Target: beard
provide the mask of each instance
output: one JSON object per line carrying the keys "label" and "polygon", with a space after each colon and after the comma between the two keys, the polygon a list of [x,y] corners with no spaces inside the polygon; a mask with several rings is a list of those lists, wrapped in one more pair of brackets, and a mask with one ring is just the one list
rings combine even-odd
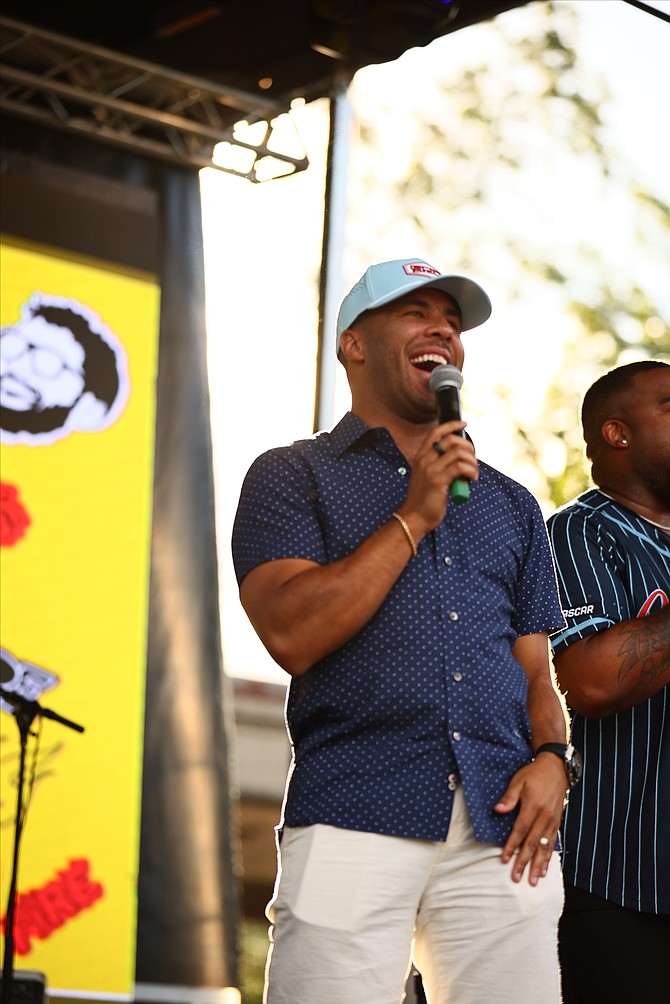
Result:
{"label": "beard", "polygon": [[670,456],[665,457],[650,457],[645,463],[639,463],[634,466],[634,472],[641,482],[661,505],[665,510],[670,510]]}

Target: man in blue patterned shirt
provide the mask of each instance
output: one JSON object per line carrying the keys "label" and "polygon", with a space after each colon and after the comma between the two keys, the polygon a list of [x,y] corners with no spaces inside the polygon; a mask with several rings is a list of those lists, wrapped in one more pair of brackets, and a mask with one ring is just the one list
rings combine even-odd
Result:
{"label": "man in blue patterned shirt", "polygon": [[[254,462],[244,482],[233,533],[233,553],[243,607],[271,655],[291,676],[286,717],[294,753],[283,810],[277,886],[267,913],[272,923],[266,994],[268,1004],[390,1004],[401,1000],[412,953],[432,1004],[559,1004],[557,926],[563,895],[556,841],[566,790],[567,717],[550,668],[548,633],[563,624],[546,528],[537,503],[524,488],[477,459],[460,419],[438,424],[429,374],[440,363],[463,368],[461,332],[485,322],[491,310],[487,294],[469,278],[443,274],[424,261],[412,259],[374,264],[343,300],[338,317],[338,353],[350,383],[353,408],[332,431],[268,452]],[[470,481],[470,499],[461,505],[448,500],[454,479]]]}
{"label": "man in blue patterned shirt", "polygon": [[553,637],[556,672],[573,714],[573,740],[583,751],[583,781],[570,796],[563,827],[566,904],[560,927],[560,950],[565,1004],[616,1004],[633,1001],[655,1004],[668,1001],[670,976],[670,365],[650,360],[613,369],[593,384],[582,401],[582,424],[596,490],[587,491],[548,520],[568,627]]}

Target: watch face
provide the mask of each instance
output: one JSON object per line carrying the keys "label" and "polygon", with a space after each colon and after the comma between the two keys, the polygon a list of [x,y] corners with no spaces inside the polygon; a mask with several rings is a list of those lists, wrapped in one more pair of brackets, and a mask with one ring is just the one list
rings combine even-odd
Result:
{"label": "watch face", "polygon": [[569,781],[571,788],[581,780],[583,768],[583,758],[581,752],[571,745],[567,748],[565,757],[566,767]]}

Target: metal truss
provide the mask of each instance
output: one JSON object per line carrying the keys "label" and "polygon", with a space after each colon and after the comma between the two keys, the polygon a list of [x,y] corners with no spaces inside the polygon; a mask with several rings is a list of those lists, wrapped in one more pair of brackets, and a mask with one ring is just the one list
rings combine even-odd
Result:
{"label": "metal truss", "polygon": [[303,171],[309,163],[287,107],[262,97],[155,65],[4,17],[0,19],[0,111],[183,165],[214,168],[257,182]]}

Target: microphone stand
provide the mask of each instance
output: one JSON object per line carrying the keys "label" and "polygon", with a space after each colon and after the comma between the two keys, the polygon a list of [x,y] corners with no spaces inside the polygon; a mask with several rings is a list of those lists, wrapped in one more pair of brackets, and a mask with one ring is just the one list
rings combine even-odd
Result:
{"label": "microphone stand", "polygon": [[12,870],[5,921],[5,948],[2,972],[2,993],[1,1004],[10,1004],[13,977],[14,939],[14,918],[16,902],[20,840],[23,828],[23,813],[22,808],[27,742],[31,724],[37,715],[51,719],[78,732],[83,732],[84,728],[48,709],[41,707],[37,701],[31,701],[17,694],[0,687],[0,694],[5,701],[14,707],[14,715],[20,732],[20,755],[13,855]]}

